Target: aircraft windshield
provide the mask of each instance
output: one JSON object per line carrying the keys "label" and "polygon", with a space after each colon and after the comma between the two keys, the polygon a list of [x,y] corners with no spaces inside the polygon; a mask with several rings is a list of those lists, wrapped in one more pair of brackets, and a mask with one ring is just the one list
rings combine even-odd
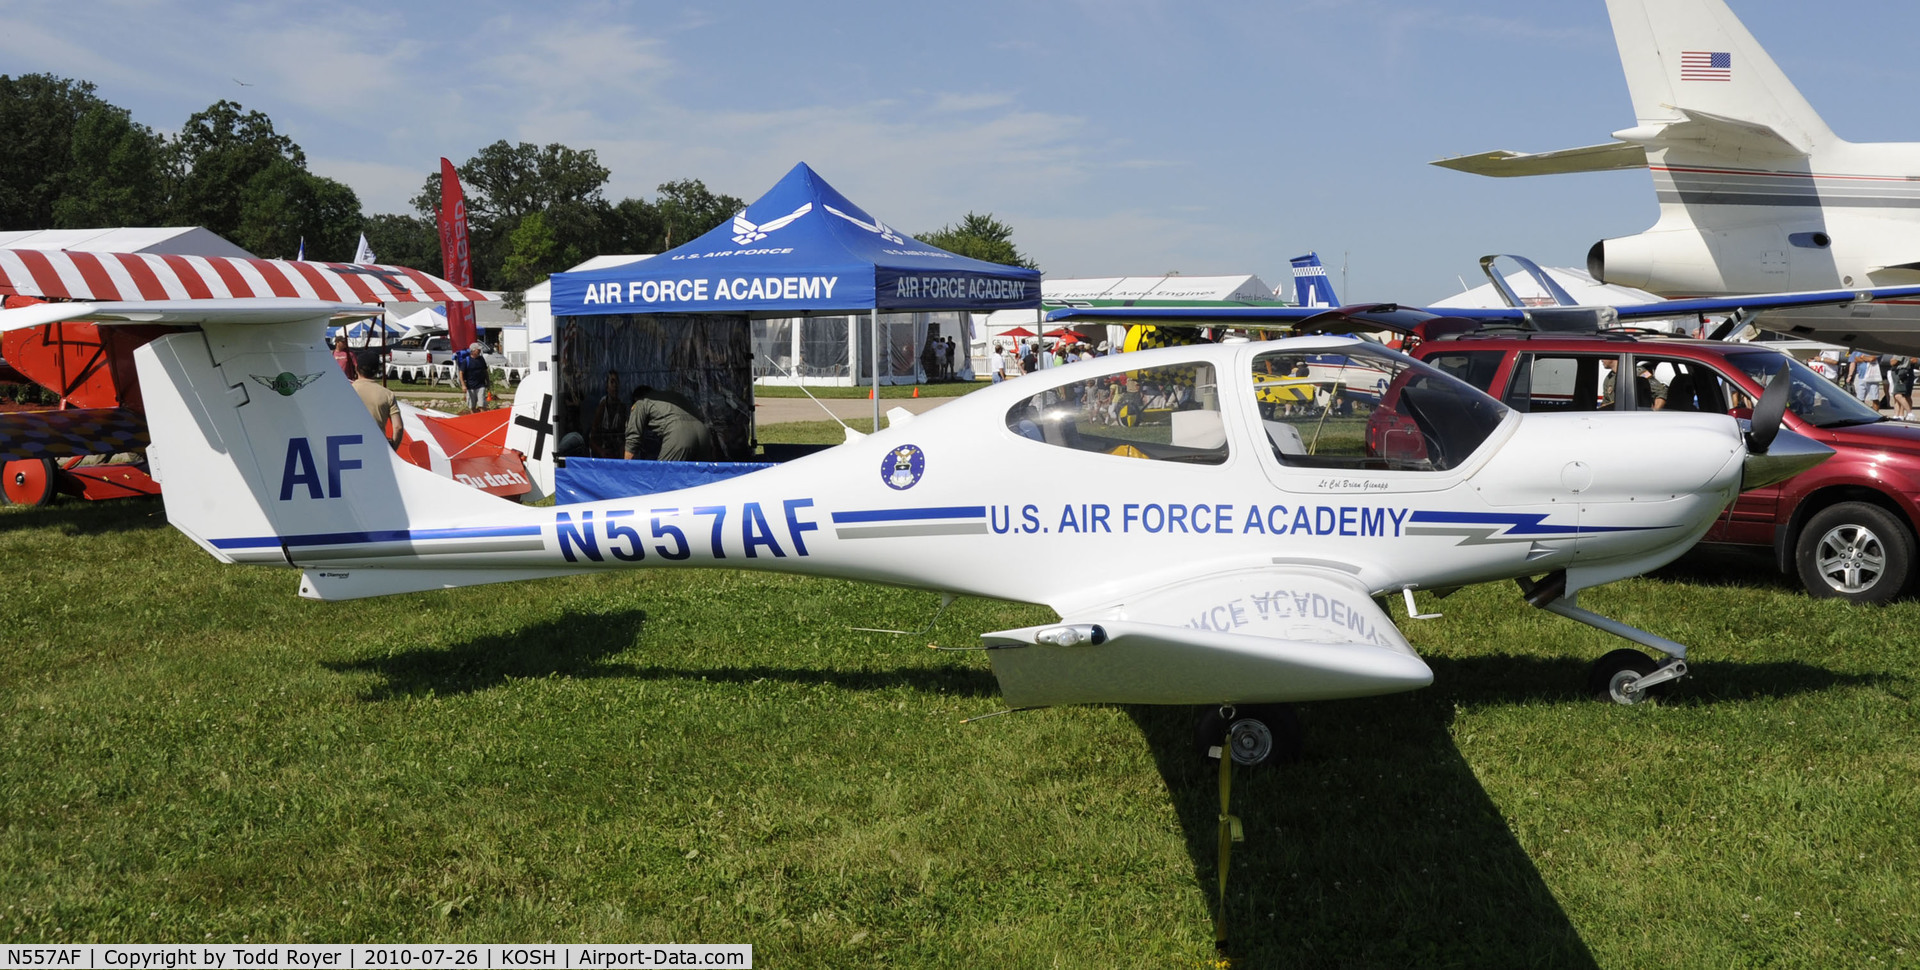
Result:
{"label": "aircraft windshield", "polygon": [[1056,445],[1114,456],[1221,465],[1228,456],[1214,367],[1198,362],[1174,366],[1137,369],[1050,387],[1016,404],[1007,414],[1007,426],[1018,435]]}
{"label": "aircraft windshield", "polygon": [[1463,382],[1405,356],[1370,345],[1355,345],[1328,352],[1275,351],[1258,355],[1253,363],[1252,387],[1265,431],[1278,459],[1288,465],[1379,470],[1443,470],[1456,467],[1483,443],[1508,412],[1505,406]]}
{"label": "aircraft windshield", "polygon": [[1789,408],[1795,414],[1815,427],[1828,428],[1874,423],[1884,420],[1879,413],[1821,375],[1788,356],[1777,352],[1759,351],[1729,355],[1730,361],[1764,387],[1770,383],[1783,363],[1788,364],[1790,380]]}

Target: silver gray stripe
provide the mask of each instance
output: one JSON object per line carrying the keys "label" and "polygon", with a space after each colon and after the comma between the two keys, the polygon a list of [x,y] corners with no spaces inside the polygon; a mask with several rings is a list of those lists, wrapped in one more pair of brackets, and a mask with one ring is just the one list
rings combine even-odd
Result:
{"label": "silver gray stripe", "polygon": [[338,560],[351,560],[403,555],[424,556],[542,550],[546,545],[541,537],[445,541],[364,543],[345,545],[308,546],[293,545],[289,547],[292,559],[299,563]]}
{"label": "silver gray stripe", "polygon": [[1898,197],[1827,197],[1803,195],[1776,195],[1683,191],[1661,191],[1656,193],[1658,201],[1665,204],[1786,207],[1825,208],[1920,208],[1920,198]]}
{"label": "silver gray stripe", "polygon": [[982,522],[946,523],[915,525],[897,525],[862,527],[836,527],[837,538],[847,539],[975,534],[986,534],[989,526]]}

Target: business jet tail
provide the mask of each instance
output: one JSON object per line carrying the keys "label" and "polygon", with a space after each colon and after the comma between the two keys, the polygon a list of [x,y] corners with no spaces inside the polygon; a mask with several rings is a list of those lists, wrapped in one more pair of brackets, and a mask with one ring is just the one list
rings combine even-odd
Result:
{"label": "business jet tail", "polygon": [[1540,153],[1495,151],[1434,161],[1435,165],[1482,175],[1515,176],[1647,167],[1650,156],[1694,163],[1736,164],[1751,170],[1804,168],[1804,161],[1838,139],[1722,0],[1608,0],[1608,8],[1636,117],[1636,126],[1615,132],[1611,143]]}

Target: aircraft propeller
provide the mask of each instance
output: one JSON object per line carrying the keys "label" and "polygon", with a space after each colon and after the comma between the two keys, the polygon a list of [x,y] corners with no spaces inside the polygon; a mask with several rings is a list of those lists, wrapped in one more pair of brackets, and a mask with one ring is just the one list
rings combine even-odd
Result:
{"label": "aircraft propeller", "polygon": [[1746,437],[1748,451],[1753,454],[1765,454],[1773,442],[1782,424],[1789,399],[1791,380],[1788,366],[1784,363],[1767,385],[1752,415]]}
{"label": "aircraft propeller", "polygon": [[1792,382],[1789,366],[1784,363],[1765,388],[1752,414],[1744,437],[1747,453],[1743,463],[1742,492],[1782,481],[1816,464],[1833,453],[1831,448],[1790,431],[1781,437],[1781,429],[1791,392]]}

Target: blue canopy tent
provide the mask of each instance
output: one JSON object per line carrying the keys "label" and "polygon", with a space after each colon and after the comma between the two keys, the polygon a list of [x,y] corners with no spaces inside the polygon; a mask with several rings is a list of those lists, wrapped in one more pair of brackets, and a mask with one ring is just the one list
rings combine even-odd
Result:
{"label": "blue canopy tent", "polygon": [[[551,276],[552,313],[557,318],[646,314],[730,314],[742,317],[791,317],[820,312],[868,312],[870,325],[869,349],[879,347],[879,312],[970,311],[1038,308],[1041,275],[1035,270],[980,261],[942,250],[899,233],[841,195],[802,162],[734,219],[681,246],[642,262]],[[879,352],[871,352],[875,427],[878,423]]]}
{"label": "blue canopy tent", "polygon": [[386,337],[395,338],[402,336],[406,333],[406,327],[396,327],[382,316],[360,321],[350,325],[328,328],[327,335],[329,339],[343,335],[356,342],[364,342],[382,334]]}

